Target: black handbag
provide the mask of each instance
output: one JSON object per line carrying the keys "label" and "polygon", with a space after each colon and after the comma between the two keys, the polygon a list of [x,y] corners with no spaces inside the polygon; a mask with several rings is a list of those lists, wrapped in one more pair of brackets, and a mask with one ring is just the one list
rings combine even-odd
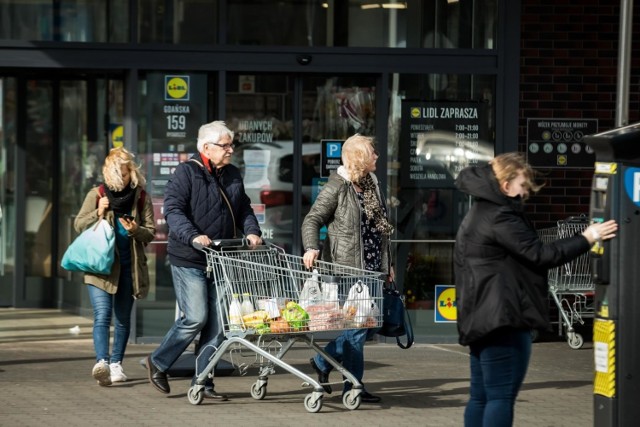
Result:
{"label": "black handbag", "polygon": [[[405,308],[404,297],[397,289],[394,281],[383,289],[383,324],[377,334],[387,337],[395,337],[399,347],[403,349],[407,349],[411,347],[414,341],[414,337],[412,325],[408,314]],[[402,343],[400,337],[407,335],[406,345]]]}

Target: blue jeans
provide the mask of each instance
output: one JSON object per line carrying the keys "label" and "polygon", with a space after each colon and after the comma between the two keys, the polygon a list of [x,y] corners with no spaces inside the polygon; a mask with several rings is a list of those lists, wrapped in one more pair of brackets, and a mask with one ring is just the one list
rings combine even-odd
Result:
{"label": "blue jeans", "polygon": [[[337,361],[361,383],[364,372],[364,346],[370,329],[354,329],[352,330],[347,330],[326,345],[324,349],[327,353]],[[323,358],[318,354],[314,356],[314,360],[318,368],[327,374],[334,368]],[[349,382],[345,382],[344,386],[343,393],[351,389],[353,385]]]}
{"label": "blue jeans", "polygon": [[[130,266],[121,266],[121,270],[116,294],[114,295],[92,285],[87,286],[94,316],[93,335],[94,348],[96,353],[96,361],[105,360],[111,363],[122,362],[130,334],[131,312],[134,301],[132,294],[132,275]],[[114,327],[114,339],[111,357],[109,353],[110,329],[112,315],[112,311],[115,316]]]}
{"label": "blue jeans", "polygon": [[165,336],[159,347],[151,355],[151,361],[161,372],[166,372],[200,333],[200,342],[196,350],[197,364],[196,376],[200,374],[224,339],[223,329],[219,318],[217,294],[214,279],[207,278],[205,270],[183,267],[172,266],[171,267],[174,288],[179,309],[183,313],[183,317],[178,318]]}
{"label": "blue jeans", "polygon": [[515,400],[525,377],[531,354],[531,333],[527,330],[513,329],[509,328],[497,331],[480,342],[471,344],[470,349],[471,382],[470,391],[470,399],[465,409],[464,418],[465,427],[475,427],[488,426],[503,427],[512,426]]}

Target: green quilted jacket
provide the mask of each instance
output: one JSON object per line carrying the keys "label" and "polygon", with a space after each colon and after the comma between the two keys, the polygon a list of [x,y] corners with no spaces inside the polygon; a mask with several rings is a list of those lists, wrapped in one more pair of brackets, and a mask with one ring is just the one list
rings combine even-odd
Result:
{"label": "green quilted jacket", "polygon": [[[347,177],[345,168],[339,167],[337,173],[331,174],[328,181],[322,189],[302,224],[302,236],[304,248],[320,248],[319,231],[323,225],[327,225],[327,237],[323,245],[321,259],[325,261],[362,269],[364,264],[362,250],[361,209],[356,192],[351,182]],[[382,244],[382,273],[388,274],[390,270],[390,253],[388,236],[383,235]],[[381,204],[385,203],[379,190],[377,178],[372,174]]]}

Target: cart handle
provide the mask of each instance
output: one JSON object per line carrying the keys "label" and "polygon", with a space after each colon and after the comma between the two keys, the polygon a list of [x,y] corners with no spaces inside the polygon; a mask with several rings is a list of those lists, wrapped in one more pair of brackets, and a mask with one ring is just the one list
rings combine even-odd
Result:
{"label": "cart handle", "polygon": [[244,238],[239,239],[224,239],[212,240],[211,244],[207,246],[203,245],[198,242],[193,242],[192,244],[195,249],[201,250],[205,250],[205,248],[220,250],[224,248],[239,248],[248,247],[248,241]]}
{"label": "cart handle", "polygon": [[[249,249],[250,247],[248,239],[244,238],[238,238],[236,239],[221,239],[213,240],[209,246],[205,246],[197,242],[193,242],[193,247],[199,250],[207,251],[207,249],[219,251],[230,250]],[[274,248],[278,248],[284,252],[284,250],[268,242],[263,239],[262,244],[255,247],[256,248],[265,247]]]}

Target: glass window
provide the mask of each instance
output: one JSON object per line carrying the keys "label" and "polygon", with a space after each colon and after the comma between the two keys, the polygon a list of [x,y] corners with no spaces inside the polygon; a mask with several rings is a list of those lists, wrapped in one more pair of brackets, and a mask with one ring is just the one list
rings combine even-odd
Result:
{"label": "glass window", "polygon": [[253,0],[230,0],[227,9],[227,43],[234,45],[344,46],[351,47],[383,47],[400,48],[405,47],[494,49],[495,43],[497,12],[497,0],[478,1],[438,0],[381,1],[371,0],[341,1],[333,0],[300,2],[296,0],[284,0],[276,2]]}
{"label": "glass window", "polygon": [[107,42],[107,27],[113,32],[110,41],[125,41],[128,27],[128,9],[126,0],[115,0],[98,2],[89,0],[69,0],[55,1],[51,0],[11,1],[0,1],[0,39],[6,39],[40,41],[89,42]]}
{"label": "glass window", "polygon": [[[371,75],[352,76],[346,75],[336,76],[303,76],[302,113],[303,150],[302,169],[302,204],[301,219],[306,215],[328,178],[330,173],[336,169],[336,165],[329,165],[329,160],[341,160],[331,158],[322,150],[327,150],[331,140],[343,141],[356,133],[368,136],[375,136],[376,116],[375,104],[376,78]],[[320,240],[326,238],[326,227],[320,231]]]}
{"label": "glass window", "polygon": [[50,81],[32,80],[27,83],[27,95],[26,104],[32,106],[27,112],[26,123],[26,159],[39,159],[31,164],[25,169],[26,177],[26,187],[25,255],[25,276],[51,277],[52,223],[52,174],[54,169],[52,156],[43,156],[42,153],[52,153],[54,146],[53,122],[52,118],[53,108],[53,86]]}
{"label": "glass window", "polygon": [[14,278],[16,263],[15,255],[16,227],[16,173],[15,156],[17,137],[17,89],[16,78],[0,78],[0,306],[10,306],[14,304],[13,292],[14,286]]}
{"label": "glass window", "polygon": [[265,239],[289,251],[292,251],[294,223],[293,206],[294,183],[293,174],[294,163],[293,158],[294,145],[292,99],[292,80],[285,75],[239,74],[229,73],[227,79],[226,104],[226,118],[228,126],[235,132],[234,140],[237,146],[234,152],[233,162],[243,171],[245,189],[250,198]]}
{"label": "glass window", "polygon": [[217,31],[217,0],[138,0],[138,42],[143,43],[197,44],[215,44]]}
{"label": "glass window", "polygon": [[[208,96],[215,96],[215,92],[209,93],[207,75],[202,73],[168,72],[149,72],[141,75],[139,83],[140,113],[136,121],[138,128],[138,148],[137,157],[147,178],[146,192],[153,205],[156,228],[155,238],[146,249],[147,259],[151,284],[148,297],[137,302],[136,325],[136,337],[162,337],[173,323],[175,311],[175,296],[167,251],[168,228],[163,213],[164,190],[176,166],[190,157],[197,151],[196,145],[198,128],[207,121]],[[122,124],[124,118],[118,102],[111,111],[114,126]],[[124,92],[118,90],[118,99],[122,101]],[[112,138],[112,143],[118,142]]]}
{"label": "glass window", "polygon": [[407,298],[407,308],[415,310],[415,328],[418,335],[449,335],[455,331],[455,325],[434,324],[434,311],[439,303],[436,298],[436,285],[453,285],[453,246],[456,232],[468,205],[468,198],[454,188],[454,179],[464,166],[482,164],[493,157],[495,142],[493,96],[495,92],[495,76],[450,74],[434,75],[395,75],[391,77],[388,150],[389,160],[388,177],[391,212],[396,228],[394,249],[396,253],[396,274]]}
{"label": "glass window", "polygon": [[497,0],[477,0],[473,1],[455,0],[432,0],[423,2],[423,8],[421,12],[424,28],[422,32],[422,47],[431,48],[459,48],[492,49],[496,47],[495,42],[497,18]]}

